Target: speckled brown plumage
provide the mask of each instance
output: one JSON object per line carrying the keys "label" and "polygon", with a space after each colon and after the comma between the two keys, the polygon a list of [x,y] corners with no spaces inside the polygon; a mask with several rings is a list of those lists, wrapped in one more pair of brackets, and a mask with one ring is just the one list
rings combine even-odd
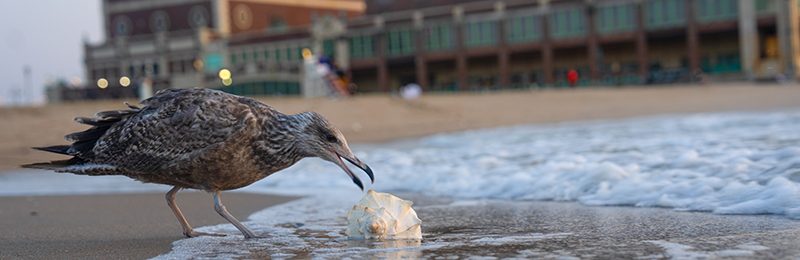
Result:
{"label": "speckled brown plumage", "polygon": [[337,164],[363,189],[361,182],[343,163],[344,158],[367,172],[372,180],[372,173],[368,166],[353,155],[340,131],[325,118],[314,112],[286,115],[258,100],[207,89],[169,89],[160,91],[154,97],[141,101],[142,108],[129,105],[129,110],[99,112],[95,118],[75,118],[77,122],[93,126],[87,131],[67,135],[66,139],[74,144],[67,146],[54,146],[37,149],[74,156],[69,160],[23,165],[29,168],[40,168],[85,175],[122,175],[144,182],[166,184],[181,188],[199,189],[211,192],[241,188],[294,164],[304,157],[319,157]]}

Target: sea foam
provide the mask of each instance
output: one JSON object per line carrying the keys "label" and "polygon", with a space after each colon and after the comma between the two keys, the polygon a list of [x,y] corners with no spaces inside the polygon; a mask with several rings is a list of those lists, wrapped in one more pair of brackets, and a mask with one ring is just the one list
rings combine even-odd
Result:
{"label": "sea foam", "polygon": [[[494,199],[574,201],[589,205],[625,205],[645,207],[665,207],[691,211],[706,211],[718,214],[783,214],[793,218],[800,218],[800,130],[800,112],[724,113],[650,117],[618,120],[520,126],[435,135],[420,139],[415,147],[398,149],[379,147],[355,152],[357,156],[372,166],[376,175],[375,184],[367,188],[382,191],[418,192],[430,196],[442,196],[469,199],[489,198]],[[249,189],[254,191],[297,190],[335,189],[352,185],[338,169],[320,160],[305,160],[297,165],[255,184]]]}

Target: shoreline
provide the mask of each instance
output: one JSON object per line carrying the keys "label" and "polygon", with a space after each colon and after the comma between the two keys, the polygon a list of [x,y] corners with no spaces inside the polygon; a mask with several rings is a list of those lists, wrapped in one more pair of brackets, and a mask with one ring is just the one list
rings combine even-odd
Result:
{"label": "shoreline", "polygon": [[[548,124],[589,120],[626,118],[670,114],[791,109],[800,107],[800,87],[796,85],[772,85],[734,84],[730,85],[649,87],[635,88],[598,88],[488,93],[431,94],[410,102],[386,95],[365,95],[346,100],[286,98],[259,98],[287,114],[311,110],[319,111],[337,125],[353,146],[376,147],[383,145],[408,145],[406,141],[438,133],[528,124]],[[0,258],[53,258],[68,259],[147,258],[170,252],[173,242],[183,238],[179,224],[165,202],[163,193],[135,193],[131,194],[0,197],[0,247]],[[0,118],[8,122],[0,132],[0,175],[20,164],[65,158],[61,156],[31,150],[27,147],[65,143],[61,137],[67,133],[85,130],[85,126],[72,122],[73,116],[89,116],[98,111],[121,108],[122,100],[59,104],[38,108],[0,108]],[[192,226],[197,227],[228,223],[214,212],[212,196],[201,192],[179,192],[176,201]],[[296,199],[292,197],[227,192],[222,194],[225,205],[240,220],[245,221],[250,214],[268,207]]]}

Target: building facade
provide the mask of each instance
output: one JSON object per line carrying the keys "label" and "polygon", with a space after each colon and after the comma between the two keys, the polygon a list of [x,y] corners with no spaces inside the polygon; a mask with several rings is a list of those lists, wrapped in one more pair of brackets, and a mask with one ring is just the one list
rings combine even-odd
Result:
{"label": "building facade", "polygon": [[[571,68],[578,71],[580,85],[654,84],[697,81],[701,74],[716,80],[796,79],[800,54],[800,3],[796,0],[523,0],[478,1],[433,0],[425,1],[376,0],[356,1],[312,0],[299,2],[271,0],[232,1],[220,0],[104,0],[108,41],[99,45],[86,45],[86,67],[89,80],[150,77],[160,87],[209,87],[239,94],[302,94],[304,87],[302,50],[307,48],[317,55],[324,54],[364,92],[391,92],[408,83],[418,83],[426,91],[451,91],[518,88],[567,85],[566,74]],[[216,76],[220,69],[230,69],[233,81],[228,87]]]}
{"label": "building facade", "polygon": [[[309,30],[313,20],[347,19],[363,15],[366,6],[362,1],[346,0],[309,0],[303,1],[263,0],[103,0],[106,41],[99,44],[85,44],[85,59],[87,86],[96,88],[102,79],[108,90],[123,88],[122,77],[133,81],[132,88],[145,82],[152,85],[153,89],[203,87],[219,88],[224,87],[217,73],[222,69],[231,69],[235,82],[269,82],[272,90],[252,94],[298,94],[302,75],[302,62],[299,56],[302,48],[310,46],[313,41]],[[258,42],[257,50],[249,47]],[[241,53],[244,49],[248,50],[247,54]]]}

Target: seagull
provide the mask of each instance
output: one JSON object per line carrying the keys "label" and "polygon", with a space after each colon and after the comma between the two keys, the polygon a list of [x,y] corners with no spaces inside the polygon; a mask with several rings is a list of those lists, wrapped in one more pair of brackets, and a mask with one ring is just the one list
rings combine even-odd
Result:
{"label": "seagull", "polygon": [[21,167],[45,169],[82,175],[123,175],[142,182],[164,184],[174,186],[166,195],[167,203],[181,224],[184,236],[219,235],[194,231],[186,220],[175,202],[175,194],[181,189],[195,189],[214,193],[214,210],[232,224],[247,238],[259,238],[227,211],[220,199],[220,191],[236,189],[247,186],[272,174],[288,167],[307,157],[316,157],[332,162],[340,167],[363,192],[363,183],[344,163],[343,158],[365,172],[374,183],[374,177],[371,168],[356,157],[349,148],[343,134],[328,120],[316,112],[305,112],[289,116],[258,100],[209,89],[196,88],[192,89],[167,89],[159,91],[154,97],[139,102],[142,108],[125,103],[130,109],[100,112],[94,118],[76,117],[75,122],[93,126],[85,131],[66,135],[65,139],[73,144],[32,148],[39,150],[72,156],[70,159],[25,165]]}

